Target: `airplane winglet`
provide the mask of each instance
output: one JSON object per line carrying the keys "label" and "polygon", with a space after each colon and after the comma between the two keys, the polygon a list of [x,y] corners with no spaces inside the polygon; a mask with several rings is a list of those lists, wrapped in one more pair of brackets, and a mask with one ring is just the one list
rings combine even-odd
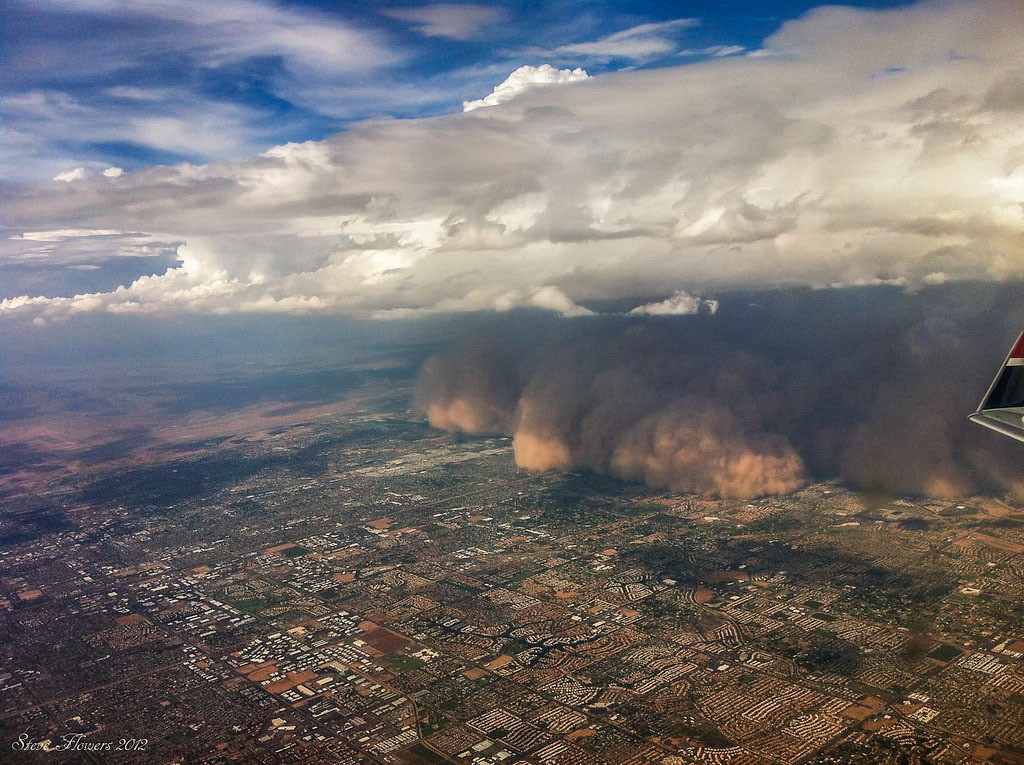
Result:
{"label": "airplane winglet", "polygon": [[977,411],[968,417],[972,421],[1015,439],[1024,441],[1024,333],[1023,331],[1011,349],[981,402]]}

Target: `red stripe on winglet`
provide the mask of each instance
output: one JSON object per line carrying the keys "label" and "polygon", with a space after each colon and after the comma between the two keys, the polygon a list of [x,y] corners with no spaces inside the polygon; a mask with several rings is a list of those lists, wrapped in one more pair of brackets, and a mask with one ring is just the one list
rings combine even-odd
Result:
{"label": "red stripe on winglet", "polygon": [[1017,359],[1024,358],[1024,334],[1021,335],[1010,354],[1009,358]]}

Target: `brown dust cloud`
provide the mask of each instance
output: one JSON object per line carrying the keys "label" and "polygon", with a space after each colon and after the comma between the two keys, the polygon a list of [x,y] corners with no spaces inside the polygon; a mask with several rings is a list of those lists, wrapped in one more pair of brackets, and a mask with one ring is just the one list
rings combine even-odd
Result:
{"label": "brown dust cloud", "polygon": [[629,316],[610,312],[570,320],[539,312],[515,312],[479,319],[459,339],[427,361],[419,374],[416,405],[434,427],[472,435],[512,435],[516,465],[531,471],[586,470],[676,491],[739,499],[792,492],[812,480],[833,478],[870,493],[957,497],[980,492],[1024,496],[1024,445],[987,431],[967,421],[1024,321],[1022,284],[971,284],[928,288],[912,294],[893,287],[736,293],[723,298],[718,312],[683,316]]}

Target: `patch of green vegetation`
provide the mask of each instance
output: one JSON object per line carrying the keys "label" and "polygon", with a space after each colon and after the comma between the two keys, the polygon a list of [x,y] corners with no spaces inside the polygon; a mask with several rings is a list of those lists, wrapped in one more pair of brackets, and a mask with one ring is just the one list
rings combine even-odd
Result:
{"label": "patch of green vegetation", "polygon": [[954,505],[939,511],[938,515],[945,517],[958,517],[972,515],[977,512],[977,508],[964,506],[963,508]]}
{"label": "patch of green vegetation", "polygon": [[793,656],[794,661],[799,665],[813,672],[826,671],[845,676],[854,676],[861,665],[861,655],[857,646],[824,630],[814,630],[807,635],[812,638],[811,646]]}
{"label": "patch of green vegetation", "polygon": [[980,527],[1001,529],[1018,528],[1024,526],[1024,517],[1016,516],[1008,516],[992,520],[983,520],[974,525]]}
{"label": "patch of green vegetation", "polygon": [[702,745],[713,748],[726,748],[734,746],[734,742],[723,734],[716,728],[709,725],[700,727],[683,727],[684,734],[699,741]]}
{"label": "patch of green vegetation", "polygon": [[663,625],[670,625],[676,627],[693,624],[698,621],[697,609],[692,605],[679,603],[656,597],[645,599],[643,607],[646,618]]}
{"label": "patch of green vegetation", "polygon": [[244,612],[253,614],[268,608],[279,606],[291,600],[288,595],[281,593],[268,593],[259,597],[238,600],[222,597],[222,601]]}
{"label": "patch of green vegetation", "polygon": [[950,645],[942,644],[927,654],[928,657],[943,662],[949,662],[961,655],[962,651]]}
{"label": "patch of green vegetation", "polygon": [[281,554],[287,558],[295,558],[300,557],[310,552],[309,550],[297,545],[284,550]]}
{"label": "patch of green vegetation", "polygon": [[502,648],[502,653],[513,655],[526,651],[533,647],[531,644],[516,638],[509,638]]}
{"label": "patch of green vegetation", "polygon": [[382,657],[378,660],[381,666],[394,673],[400,674],[417,669],[425,665],[425,662],[418,658],[401,654]]}

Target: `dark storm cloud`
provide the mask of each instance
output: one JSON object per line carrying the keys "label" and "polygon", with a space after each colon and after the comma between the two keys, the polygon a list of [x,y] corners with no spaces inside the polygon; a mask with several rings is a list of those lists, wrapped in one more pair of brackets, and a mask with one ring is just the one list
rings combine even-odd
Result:
{"label": "dark storm cloud", "polygon": [[469,433],[513,434],[517,465],[534,470],[583,468],[661,487],[721,496],[746,497],[789,492],[811,479],[837,477],[865,490],[955,497],[978,491],[1024,493],[1024,452],[1019,444],[991,434],[966,421],[1024,321],[1020,284],[939,286],[912,295],[893,288],[732,294],[716,314],[666,317],[592,317],[565,321],[520,315],[490,322],[426,364],[420,376],[417,403],[434,426]]}

